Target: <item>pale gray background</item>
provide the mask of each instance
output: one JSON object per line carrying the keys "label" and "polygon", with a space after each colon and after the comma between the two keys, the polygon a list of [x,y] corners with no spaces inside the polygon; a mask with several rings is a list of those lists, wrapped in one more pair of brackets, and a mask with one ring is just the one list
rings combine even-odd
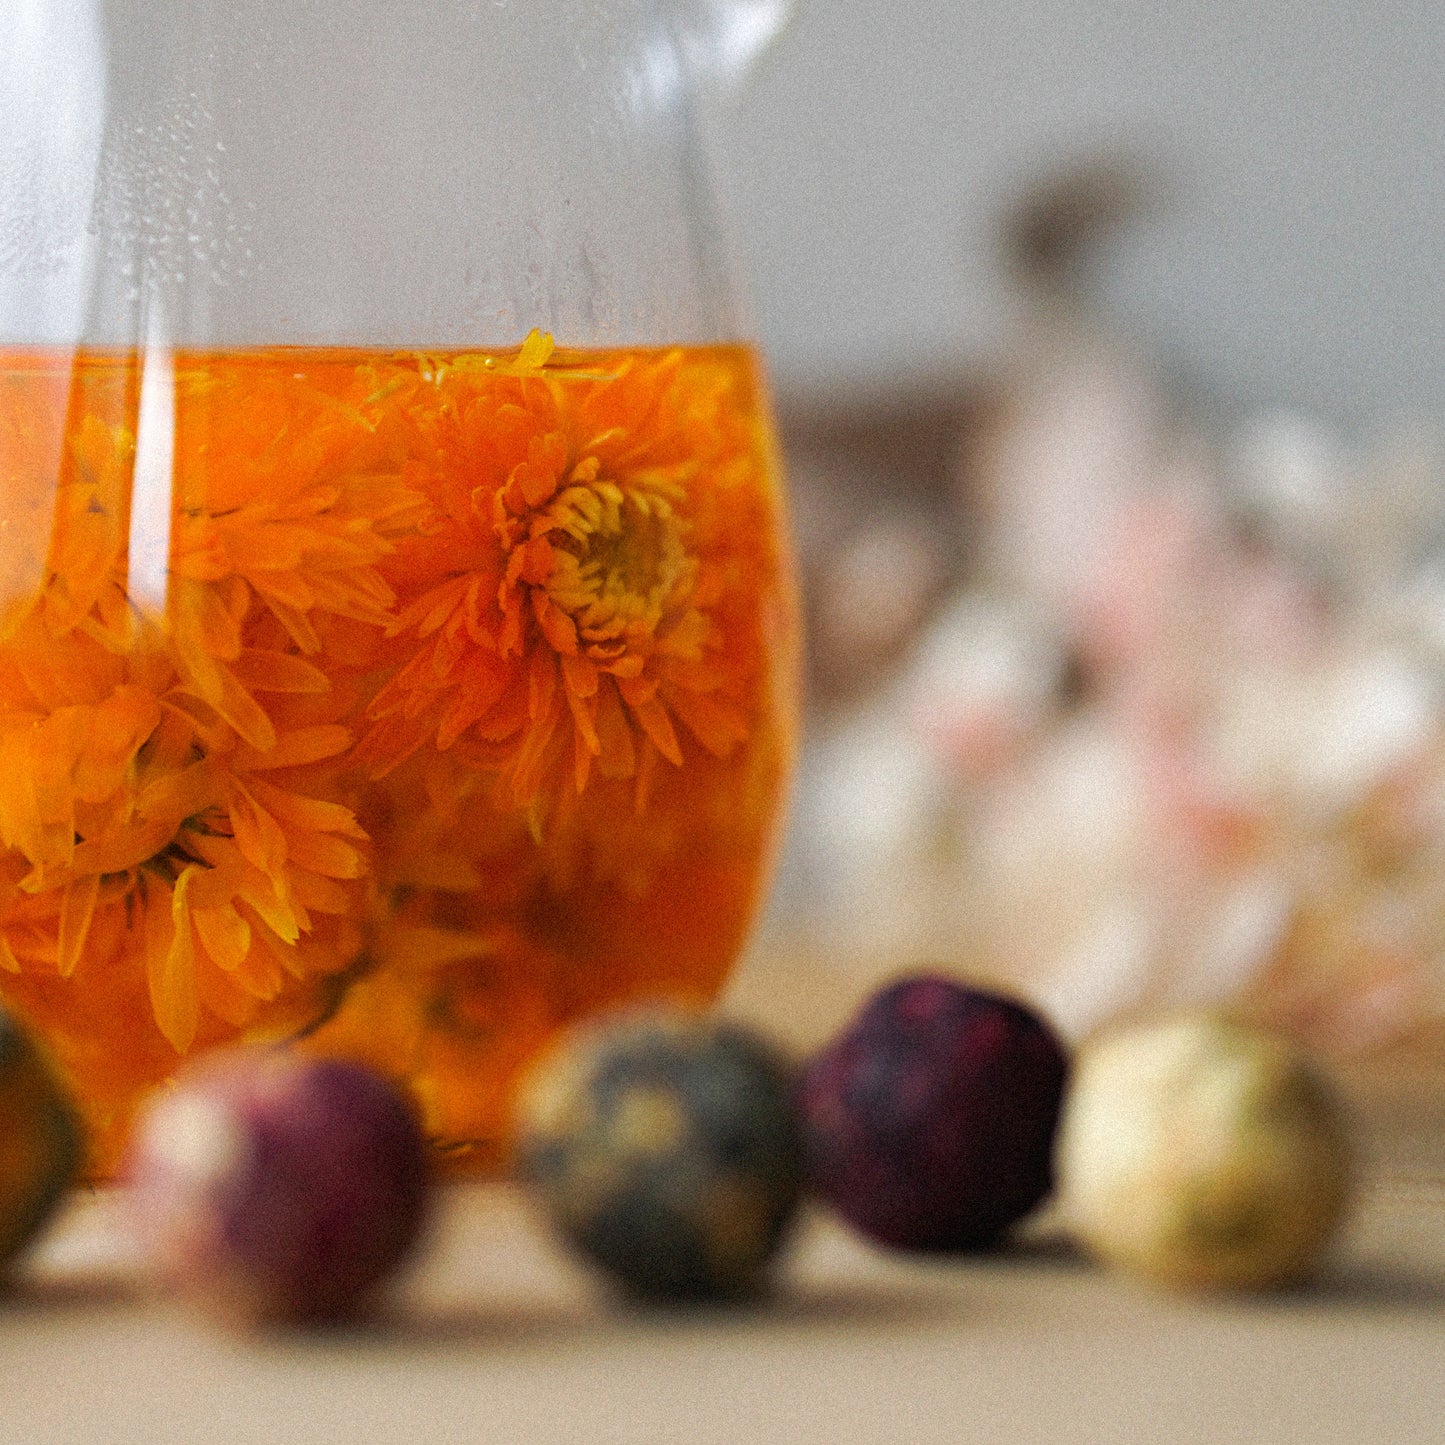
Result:
{"label": "pale gray background", "polygon": [[[798,13],[741,97],[724,134],[763,336],[784,394],[867,392],[996,362],[1010,339],[1009,299],[992,244],[999,209],[1045,169],[1109,149],[1151,156],[1173,190],[1172,209],[1124,237],[1103,284],[1107,310],[1209,395],[1234,408],[1287,403],[1350,422],[1437,411],[1445,399],[1445,4],[1440,0],[798,0]],[[668,269],[674,257],[689,275],[714,238],[708,217],[686,229],[628,179],[625,206],[579,207],[608,238],[633,226],[588,292],[613,298],[617,316],[578,316],[554,301],[577,270],[577,246],[562,224],[491,247],[512,260],[494,276],[467,254],[492,242],[447,232],[492,191],[513,198],[492,223],[531,215],[528,186],[488,170],[543,143],[514,143],[523,116],[542,139],[557,133],[572,170],[530,178],[549,193],[585,193],[590,175],[615,172],[587,158],[595,94],[532,74],[525,45],[491,69],[476,59],[475,34],[564,25],[570,44],[589,64],[650,34],[668,13],[714,18],[744,48],[782,0],[637,0],[610,9],[581,0],[415,0],[401,10],[360,0],[297,7],[278,0],[196,0],[195,20],[168,48],[149,34],[151,0],[0,0],[0,273],[22,276],[0,299],[0,331],[37,339],[36,311],[60,334],[78,330],[90,292],[85,264],[135,287],[111,252],[130,234],[104,206],[105,236],[86,224],[98,178],[123,191],[170,240],[148,246],[149,262],[242,277],[253,251],[276,271],[285,255],[244,196],[257,170],[219,90],[308,88],[315,55],[333,59],[355,16],[370,17],[372,68],[356,67],[334,99],[364,118],[385,98],[392,44],[432,56],[438,86],[406,100],[407,124],[439,139],[437,173],[392,175],[373,195],[353,183],[360,161],[334,167],[345,183],[328,185],[322,147],[295,147],[294,185],[281,219],[310,236],[294,212],[316,211],[340,263],[302,285],[303,310],[330,337],[401,336],[405,323],[442,342],[429,307],[475,334],[547,323],[578,334],[615,329],[709,334],[719,309]],[[163,70],[216,34],[270,33],[270,46],[235,43],[257,66],[222,68],[215,97],[152,85],[154,115],[127,112],[123,85],[106,90],[105,44],[147,52]],[[399,284],[396,238],[420,226],[431,249],[399,248],[442,276],[437,294]],[[285,311],[289,292],[275,279],[246,293]],[[285,316],[230,329],[291,339]],[[100,122],[110,115],[112,166],[100,163]],[[385,147],[357,141],[355,157],[385,157]],[[470,85],[478,96],[475,111],[452,103]],[[355,127],[326,132],[342,153]],[[221,286],[190,290],[221,306]],[[493,144],[501,115],[514,145]],[[683,297],[677,316],[655,297]]]}
{"label": "pale gray background", "polygon": [[744,248],[751,265],[760,323],[781,390],[796,393],[844,383],[865,388],[990,359],[1008,336],[1008,306],[990,244],[1000,202],[1046,166],[1112,146],[1156,155],[1176,191],[1172,210],[1128,238],[1106,279],[1109,302],[1132,328],[1230,405],[1291,404],[1349,422],[1436,411],[1445,396],[1445,6],[1434,0],[802,0],[792,25],[760,68],[730,130]]}

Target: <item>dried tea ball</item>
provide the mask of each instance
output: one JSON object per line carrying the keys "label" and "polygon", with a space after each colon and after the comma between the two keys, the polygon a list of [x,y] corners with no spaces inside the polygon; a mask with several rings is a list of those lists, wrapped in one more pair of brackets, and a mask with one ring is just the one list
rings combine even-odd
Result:
{"label": "dried tea ball", "polygon": [[704,1299],[741,1295],[755,1288],[795,1213],[800,1184],[800,1157],[786,1071],[769,1047],[745,1029],[684,1015],[651,1013],[603,1022],[572,1036],[537,1068],[522,1102],[522,1159],[560,1233],[583,1255],[635,1295],[656,1299]]}
{"label": "dried tea ball", "polygon": [[155,1096],[138,1124],[126,1166],[136,1230],[160,1277],[179,1293],[243,1322],[314,1323],[350,1316],[411,1251],[422,1225],[427,1199],[427,1160],[419,1124],[407,1098],[382,1077],[351,1063],[310,1059],[281,1050],[256,1049],[214,1055],[185,1073],[171,1090]]}
{"label": "dried tea ball", "polygon": [[1052,1184],[1051,1154],[1067,1070],[1065,1053],[1047,1023],[1017,1002],[937,976],[919,976],[897,982],[876,994],[847,1029],[809,1063],[800,1083],[798,1105],[809,1186],[864,1235],[889,1246],[925,1250],[959,1250],[989,1246],[1044,1198]]}
{"label": "dried tea ball", "polygon": [[1191,1014],[1124,1029],[1100,1038],[1081,1050],[1059,1138],[1060,1191],[1067,1219],[1083,1244],[1099,1258],[1161,1283],[1197,1288],[1264,1288],[1293,1282],[1310,1271],[1341,1219],[1348,1198],[1351,1152],[1342,1108],[1319,1072],[1285,1042],[1210,1014]]}
{"label": "dried tea ball", "polygon": [[4,1011],[0,1009],[0,1269],[10,1262],[40,1229],[80,1171],[84,1139],[78,1117],[39,1046]]}

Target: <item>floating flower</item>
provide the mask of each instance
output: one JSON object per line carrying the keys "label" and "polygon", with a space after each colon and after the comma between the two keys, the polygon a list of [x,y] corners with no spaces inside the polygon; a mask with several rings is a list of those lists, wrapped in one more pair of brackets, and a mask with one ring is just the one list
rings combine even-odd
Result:
{"label": "floating flower", "polygon": [[436,414],[435,445],[410,480],[432,500],[438,514],[419,539],[401,546],[394,569],[402,607],[392,635],[405,639],[409,657],[370,705],[375,725],[358,753],[381,773],[429,741],[444,751],[463,739],[476,762],[497,770],[510,803],[540,819],[568,781],[579,796],[595,772],[609,779],[634,779],[637,807],[644,808],[659,758],[679,768],[685,759],[677,722],[712,756],[726,757],[751,728],[726,656],[733,641],[719,623],[719,604],[731,583],[728,543],[707,495],[737,486],[739,469],[755,464],[755,438],[725,421],[728,372],[682,377],[682,353],[619,360],[615,375],[560,381],[541,369],[534,343],[526,367],[503,377],[460,366],[438,379],[447,403]]}

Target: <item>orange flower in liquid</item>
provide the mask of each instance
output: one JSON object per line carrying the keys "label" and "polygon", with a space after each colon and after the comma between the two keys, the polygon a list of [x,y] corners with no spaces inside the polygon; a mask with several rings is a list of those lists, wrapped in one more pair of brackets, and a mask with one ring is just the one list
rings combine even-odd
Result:
{"label": "orange flower in liquid", "polygon": [[49,1036],[88,1107],[107,1169],[138,1096],[192,1050],[231,1037],[303,1037],[310,1046],[365,1059],[413,1085],[435,1137],[465,1166],[492,1166],[504,1146],[509,1085],[548,1033],[574,1015],[638,994],[711,997],[740,946],[759,895],[792,744],[794,616],[771,443],[751,355],[742,347],[556,353],[536,335],[512,357],[278,350],[167,357],[164,499],[158,506],[142,395],[153,357],[16,353],[0,360],[0,766],[0,926],[0,994]]}

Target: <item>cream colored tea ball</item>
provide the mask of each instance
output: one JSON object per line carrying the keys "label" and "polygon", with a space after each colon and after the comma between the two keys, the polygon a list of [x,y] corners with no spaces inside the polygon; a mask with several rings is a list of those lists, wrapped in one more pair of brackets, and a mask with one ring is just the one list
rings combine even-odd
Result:
{"label": "cream colored tea ball", "polygon": [[1295,1282],[1311,1270],[1341,1220],[1350,1190],[1351,1152],[1345,1115],[1333,1091],[1314,1066],[1286,1042],[1212,1014],[1188,1014],[1114,1031],[1081,1048],[1062,1122],[1057,1159],[1060,1193],[1066,1219],[1085,1248],[1107,1262],[1163,1284],[1189,1288],[1262,1289]]}

